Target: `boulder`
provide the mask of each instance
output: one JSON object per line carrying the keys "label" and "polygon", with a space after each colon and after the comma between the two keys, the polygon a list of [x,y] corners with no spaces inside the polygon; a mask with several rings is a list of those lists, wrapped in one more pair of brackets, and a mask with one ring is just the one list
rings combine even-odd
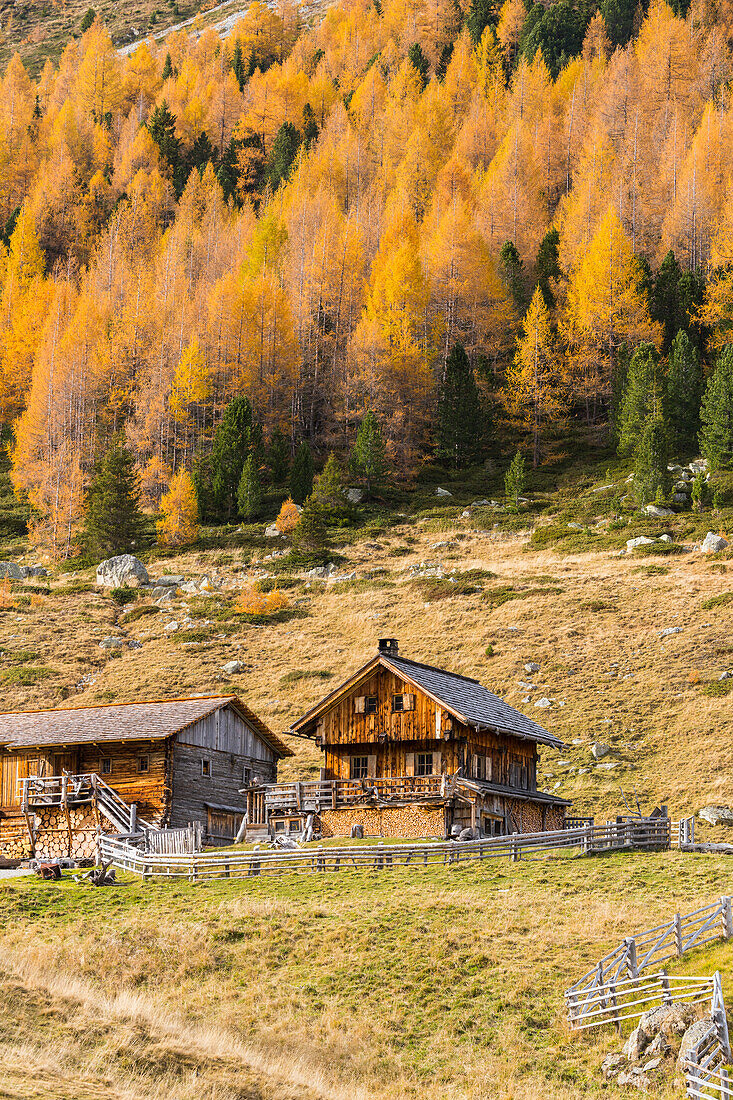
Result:
{"label": "boulder", "polygon": [[733,673],[729,670],[725,670],[727,671],[722,672],[719,677],[718,676],[719,681],[725,681],[733,678]]}
{"label": "boulder", "polygon": [[275,538],[280,537],[281,533],[274,522],[266,527],[264,533],[265,537],[270,538]]}
{"label": "boulder", "polygon": [[644,1052],[649,1045],[653,1037],[645,1027],[640,1022],[631,1032],[623,1048],[623,1053],[630,1063],[636,1063],[640,1061]]}
{"label": "boulder", "polygon": [[28,575],[31,577],[36,577],[43,578],[48,577],[48,572],[46,568],[37,565],[29,567]]}
{"label": "boulder", "polygon": [[682,628],[678,626],[663,629],[660,633],[660,638],[664,638],[673,635],[678,634],[682,632]]}
{"label": "boulder", "polygon": [[128,649],[133,650],[137,650],[142,649],[142,643],[137,640],[129,640],[127,643]]}
{"label": "boulder", "polygon": [[681,491],[676,491],[673,495],[672,499],[675,504],[687,505],[689,501],[687,494]]}
{"label": "boulder", "polygon": [[648,515],[659,518],[665,518],[673,515],[672,509],[654,504],[648,504],[644,510]]}
{"label": "boulder", "polygon": [[487,507],[494,503],[485,498],[480,500],[474,501],[471,505],[472,508],[479,507]]}
{"label": "boulder", "polygon": [[4,579],[8,578],[13,579],[22,579],[23,575],[20,568],[16,563],[10,562],[0,562],[0,579]]}
{"label": "boulder", "polygon": [[120,649],[123,645],[123,639],[119,637],[110,636],[102,639],[98,644],[99,648],[106,650]]}
{"label": "boulder", "polygon": [[167,586],[178,587],[184,583],[184,577],[181,575],[166,575],[156,579],[153,583],[157,586]]}
{"label": "boulder", "polygon": [[546,697],[542,697],[534,702],[534,706],[537,708],[549,708],[552,704],[550,699]]}
{"label": "boulder", "polygon": [[720,824],[727,826],[733,824],[733,811],[730,807],[723,805],[709,804],[698,811],[698,817],[702,820],[714,826]]}
{"label": "boulder", "polygon": [[314,579],[327,577],[329,574],[328,568],[324,566],[318,566],[308,570],[305,574],[306,577]]}
{"label": "boulder", "polygon": [[531,661],[524,664],[524,670],[528,673],[532,674],[536,673],[540,671],[540,664]]}
{"label": "boulder", "polygon": [[643,1092],[648,1092],[649,1088],[649,1081],[640,1067],[636,1067],[628,1072],[624,1072],[619,1075],[617,1079],[617,1083],[622,1086],[629,1086],[634,1087]]}
{"label": "boulder", "polygon": [[453,494],[451,492],[440,487],[437,487],[435,493],[435,495],[439,497],[452,497]]}
{"label": "boulder", "polygon": [[98,565],[96,573],[96,583],[105,587],[113,588],[126,586],[136,587],[150,583],[148,573],[142,562],[133,555],[129,554],[123,554],[103,561]]}
{"label": "boulder", "polygon": [[643,1029],[649,1034],[655,1036],[654,1044],[660,1038],[661,1042],[652,1050],[650,1045],[646,1052],[646,1057],[653,1057],[662,1052],[662,1047],[666,1044],[666,1040],[682,1036],[695,1019],[696,1015],[694,1008],[689,1004],[678,1002],[673,1004],[665,1004],[651,1009],[642,1015],[639,1022]]}
{"label": "boulder", "polygon": [[701,1041],[714,1025],[713,1018],[709,1016],[705,1016],[697,1020],[683,1033],[677,1060],[677,1068],[683,1071],[688,1057],[692,1051]]}
{"label": "boulder", "polygon": [[353,487],[346,490],[346,496],[348,501],[353,504],[359,504],[363,499],[364,494],[362,489],[357,487]]}
{"label": "boulder", "polygon": [[225,663],[222,667],[221,671],[227,675],[234,675],[243,671],[246,666],[241,662],[236,660],[232,660]]}
{"label": "boulder", "polygon": [[158,602],[170,602],[174,600],[176,596],[176,590],[169,586],[154,586],[151,591],[151,598]]}
{"label": "boulder", "polygon": [[659,542],[660,541],[664,542],[672,545],[673,541],[672,537],[668,534],[664,534],[660,536]]}
{"label": "boulder", "polygon": [[204,575],[199,582],[198,587],[199,591],[208,592],[212,592],[217,591],[220,587],[220,583],[208,575]]}
{"label": "boulder", "polygon": [[591,746],[591,753],[596,760],[601,760],[611,752],[611,747],[607,744],[598,741]]}
{"label": "boulder", "polygon": [[168,633],[172,633],[177,632],[180,628],[180,624],[175,620],[170,622],[165,625],[164,630]]}
{"label": "boulder", "polygon": [[627,551],[633,551],[638,547],[652,545],[656,541],[644,536],[640,536],[627,540],[626,546]]}
{"label": "boulder", "polygon": [[705,537],[701,546],[701,551],[706,554],[718,553],[726,549],[729,544],[727,539],[712,532],[708,532]]}
{"label": "boulder", "polygon": [[648,1058],[665,1057],[671,1053],[671,1047],[664,1035],[660,1032],[652,1041],[646,1050],[645,1055]]}

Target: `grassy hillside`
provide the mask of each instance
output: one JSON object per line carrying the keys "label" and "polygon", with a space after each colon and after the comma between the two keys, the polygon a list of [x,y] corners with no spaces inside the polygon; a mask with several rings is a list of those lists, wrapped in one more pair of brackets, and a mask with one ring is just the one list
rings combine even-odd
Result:
{"label": "grassy hillside", "polygon": [[[562,990],[626,933],[662,921],[679,906],[690,908],[717,896],[728,882],[728,865],[720,858],[663,853],[580,860],[567,857],[510,864],[504,860],[458,870],[372,876],[345,873],[336,879],[220,882],[201,887],[124,885],[106,890],[20,880],[0,886],[0,1059],[3,1097],[86,1097],[267,1098],[373,1098],[565,1100],[613,1095],[616,1091],[600,1080],[599,1061],[619,1043],[611,1029],[587,1039],[568,1035],[562,1019]],[[706,958],[688,959],[705,973]]]}

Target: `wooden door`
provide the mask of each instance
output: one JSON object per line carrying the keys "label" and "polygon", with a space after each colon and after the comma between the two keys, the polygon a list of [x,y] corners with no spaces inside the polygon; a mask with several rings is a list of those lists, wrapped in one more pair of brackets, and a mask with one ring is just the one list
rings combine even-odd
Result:
{"label": "wooden door", "polygon": [[75,754],[71,752],[53,753],[53,775],[60,776],[65,772],[70,773],[75,773]]}
{"label": "wooden door", "polygon": [[2,756],[0,771],[0,804],[4,807],[14,807],[20,804],[19,796],[17,788],[18,770],[18,756]]}

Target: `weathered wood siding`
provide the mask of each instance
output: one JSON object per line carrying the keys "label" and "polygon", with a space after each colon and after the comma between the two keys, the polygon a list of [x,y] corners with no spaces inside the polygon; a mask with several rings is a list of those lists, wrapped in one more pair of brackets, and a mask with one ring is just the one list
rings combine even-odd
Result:
{"label": "weathered wood siding", "polygon": [[[479,776],[502,785],[526,785],[526,789],[536,789],[536,744],[509,735],[475,731],[456,720],[426,695],[390,670],[379,668],[324,714],[316,729],[325,753],[326,779],[351,778],[351,757],[365,755],[376,756],[376,777],[409,775],[408,755],[423,752],[440,753],[440,772],[453,775],[460,770],[468,777],[473,777],[476,755],[490,760],[490,775]],[[392,711],[392,697],[396,694],[414,695],[414,709],[398,712]],[[368,715],[357,708],[357,699],[375,697],[377,701],[377,712]]]}
{"label": "weathered wood siding", "polygon": [[53,775],[53,758],[50,752],[39,753],[38,749],[34,752],[11,752],[3,751],[0,757],[0,809],[5,810],[20,809],[20,796],[18,788],[18,780],[43,771],[47,775]]}
{"label": "weathered wood siding", "polygon": [[[78,768],[81,773],[94,772],[128,804],[137,803],[139,816],[154,825],[165,824],[169,803],[169,746],[165,740],[106,743],[99,746],[86,745],[80,746]],[[102,774],[102,762],[105,758],[111,760],[111,772]],[[148,771],[140,771],[140,761],[147,759]]]}
{"label": "weathered wood siding", "polygon": [[[197,820],[208,830],[209,816],[208,807],[218,807],[244,811],[246,798],[240,792],[245,784],[244,769],[249,769],[251,779],[257,777],[264,783],[274,783],[277,777],[277,760],[274,751],[232,709],[223,708],[179,733],[172,745],[172,792],[170,822],[171,827],[180,827]],[[203,775],[202,760],[208,760],[210,775]]]}

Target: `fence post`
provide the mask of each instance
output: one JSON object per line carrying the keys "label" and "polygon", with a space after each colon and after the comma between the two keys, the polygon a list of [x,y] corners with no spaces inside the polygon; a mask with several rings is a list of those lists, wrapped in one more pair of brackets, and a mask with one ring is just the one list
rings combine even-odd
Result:
{"label": "fence post", "polygon": [[639,973],[637,959],[637,953],[635,939],[632,937],[625,937],[624,942],[626,949],[626,963],[629,974],[632,979],[638,979]]}
{"label": "fence post", "polygon": [[731,899],[728,895],[721,898],[721,912],[723,928],[723,935],[725,939],[730,939],[733,935],[733,915],[731,909]]}
{"label": "fence post", "polygon": [[666,969],[663,968],[660,972],[661,977],[662,999],[662,1004],[672,1004],[672,998],[670,988],[670,983]]}
{"label": "fence post", "polygon": [[680,913],[676,912],[674,919],[674,930],[676,950],[678,956],[683,955],[682,923]]}
{"label": "fence post", "polygon": [[733,1095],[730,1088],[730,1081],[729,1072],[726,1067],[721,1067],[720,1071],[721,1085],[721,1100],[730,1100]]}
{"label": "fence post", "polygon": [[712,1012],[725,1063],[730,1063],[732,1059],[730,1045],[726,1012],[722,990],[722,984],[720,972],[716,971],[713,978]]}
{"label": "fence post", "polygon": [[513,836],[510,843],[511,851],[511,861],[514,862],[518,861],[519,857],[519,852],[517,842]]}

